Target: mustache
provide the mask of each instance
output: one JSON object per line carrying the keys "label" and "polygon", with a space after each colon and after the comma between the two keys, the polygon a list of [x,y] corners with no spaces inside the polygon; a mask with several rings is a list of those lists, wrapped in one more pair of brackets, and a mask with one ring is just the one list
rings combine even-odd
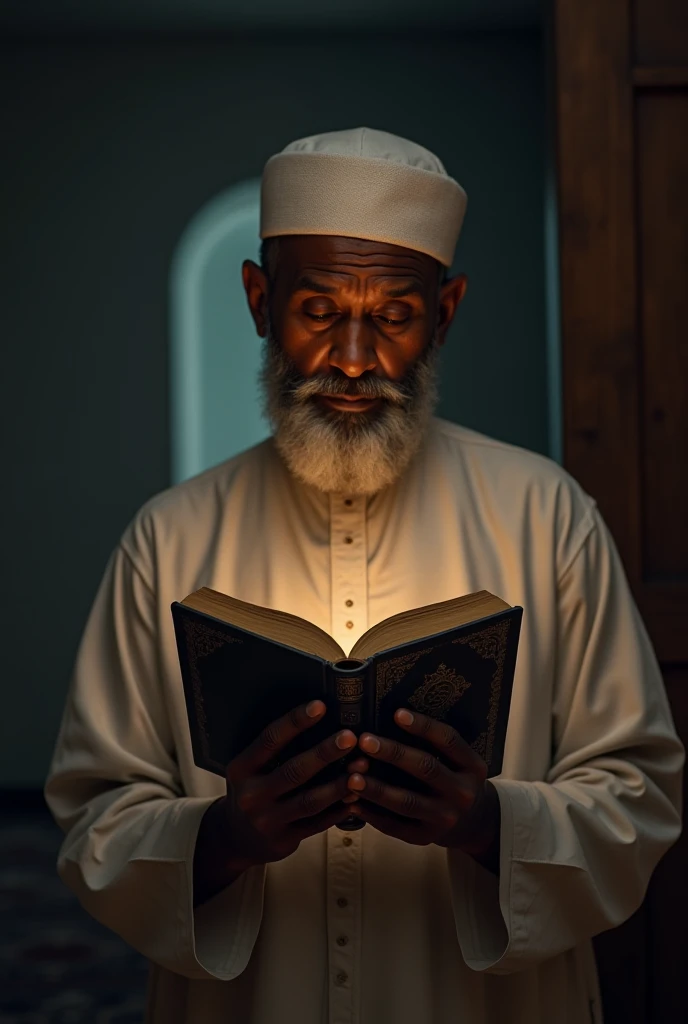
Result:
{"label": "mustache", "polygon": [[[325,364],[321,373],[306,378],[278,342],[268,327],[260,379],[266,416],[273,428],[276,447],[291,472],[300,480],[324,492],[346,492],[372,494],[391,484],[405,469],[423,441],[437,398],[436,384],[437,340],[433,337],[422,355],[396,380],[383,376],[379,365],[366,370],[360,377],[350,377],[336,366]],[[342,395],[365,398],[382,398],[386,401],[374,416],[325,415],[313,399],[320,395]]]}
{"label": "mustache", "polygon": [[413,410],[428,373],[434,369],[438,350],[437,339],[434,335],[423,353],[399,380],[393,380],[366,370],[360,377],[352,378],[335,367],[308,377],[303,375],[279,343],[268,320],[265,357],[261,378],[265,394],[270,394],[272,389],[284,407],[303,408],[308,406],[314,398],[324,395],[335,397],[343,395],[364,399],[382,399],[390,406],[408,413]]}
{"label": "mustache", "polygon": [[297,375],[298,379],[290,379],[286,389],[291,399],[296,403],[303,403],[319,395],[337,396],[344,395],[365,399],[384,399],[393,404],[402,406],[408,403],[413,396],[412,388],[405,382],[396,382],[371,374],[364,374],[356,379],[334,373],[324,373],[307,378]]}

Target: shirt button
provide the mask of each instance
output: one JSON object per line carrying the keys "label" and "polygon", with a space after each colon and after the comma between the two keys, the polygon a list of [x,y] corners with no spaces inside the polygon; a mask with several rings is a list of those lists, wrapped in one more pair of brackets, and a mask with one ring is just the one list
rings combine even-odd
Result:
{"label": "shirt button", "polygon": [[344,837],[342,841],[344,846],[351,846],[353,841],[351,837]]}
{"label": "shirt button", "polygon": [[344,985],[348,980],[348,974],[344,971],[339,971],[336,976],[336,982],[340,985]]}
{"label": "shirt button", "polygon": [[354,625],[353,621],[350,620],[346,622],[346,626],[348,629],[352,629],[354,626]]}
{"label": "shirt button", "polygon": [[337,900],[337,905],[341,908],[348,906],[348,899],[344,897],[339,897]]}
{"label": "shirt button", "polygon": [[346,608],[347,607],[352,607],[354,602],[350,599],[349,599],[345,601]]}
{"label": "shirt button", "polygon": [[351,536],[346,536],[344,539],[345,543],[348,544],[349,544],[353,543],[353,537]]}
{"label": "shirt button", "polygon": [[336,940],[337,945],[342,946],[343,946],[347,945],[348,941],[348,937],[344,935],[340,935]]}

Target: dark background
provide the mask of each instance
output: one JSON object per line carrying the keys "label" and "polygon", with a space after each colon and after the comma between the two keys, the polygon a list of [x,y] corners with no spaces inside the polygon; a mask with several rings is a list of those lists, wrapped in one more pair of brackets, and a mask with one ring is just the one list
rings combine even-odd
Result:
{"label": "dark background", "polygon": [[518,444],[556,455],[556,391],[548,393],[545,242],[545,79],[538,5],[531,3],[395,3],[379,0],[343,5],[279,4],[157,3],[73,3],[5,4],[0,13],[3,159],[0,168],[3,213],[1,326],[5,497],[2,506],[3,659],[5,710],[0,737],[0,787],[40,788],[47,770],[78,639],[109,553],[132,515],[147,498],[170,484],[169,270],[176,244],[190,219],[209,199],[241,179],[258,176],[266,159],[295,137],[362,124],[407,136],[435,151],[470,195],[456,266],[469,274],[469,291],[444,354],[441,414]]}
{"label": "dark background", "polygon": [[[688,658],[685,508],[688,504],[686,373],[688,6],[684,0],[429,0],[0,0],[0,68],[2,296],[0,315],[3,459],[1,574],[4,712],[0,717],[0,1024],[141,1024],[145,970],[143,959],[83,913],[54,873],[59,834],[39,801],[78,639],[109,552],[140,503],[171,482],[171,426],[181,422],[170,401],[170,266],[186,228],[232,185],[259,175],[265,160],[294,137],[361,124],[403,134],[435,150],[470,196],[456,263],[471,282],[443,356],[442,415],[555,457],[593,494],[615,538],[662,668],[679,733],[688,739]],[[643,906],[627,923],[595,939],[607,1024],[667,1024],[688,1019],[684,925],[688,911],[685,834],[658,866]]]}

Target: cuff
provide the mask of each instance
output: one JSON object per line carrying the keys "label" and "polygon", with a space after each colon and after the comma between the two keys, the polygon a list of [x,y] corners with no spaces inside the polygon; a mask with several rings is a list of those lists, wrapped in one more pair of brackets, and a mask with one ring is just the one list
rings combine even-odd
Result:
{"label": "cuff", "polygon": [[191,927],[183,929],[190,947],[187,954],[194,962],[187,976],[230,980],[241,974],[248,964],[262,920],[264,884],[266,872],[265,865],[250,868],[231,884],[197,908],[193,907],[193,864],[195,847],[201,822],[206,811],[216,798],[192,801],[199,806],[192,815],[184,857],[185,867],[185,921],[191,922]]}
{"label": "cuff", "polygon": [[498,964],[505,954],[508,944],[508,933],[500,905],[500,880],[480,865],[468,855],[456,850],[448,850],[448,860],[453,908],[458,940],[464,960],[468,967],[476,971],[486,970]]}
{"label": "cuff", "polygon": [[598,898],[593,881],[577,856],[571,836],[571,825],[563,821],[556,827],[541,784],[496,779],[492,781],[499,795],[501,814],[500,845],[500,876],[498,880],[466,855],[456,851],[448,851],[451,892],[458,939],[465,962],[471,969],[496,974],[508,974],[533,967],[603,930],[604,924],[597,909]]}
{"label": "cuff", "polygon": [[262,918],[264,885],[266,870],[265,865],[249,868],[232,884],[194,910],[193,940],[195,960],[210,976],[224,981],[233,979],[243,972],[247,965],[257,938]]}
{"label": "cuff", "polygon": [[452,902],[458,941],[465,962],[471,970],[495,973],[508,973],[515,968],[502,968],[510,943],[510,912],[513,858],[514,824],[511,803],[507,792],[501,787],[500,780],[493,778],[492,782],[499,796],[501,820],[500,833],[500,874],[498,878],[466,854],[458,850],[447,850]]}
{"label": "cuff", "polygon": [[[231,980],[242,972],[248,964],[262,921],[265,866],[257,866],[246,871],[233,883],[197,908],[193,907],[193,864],[195,847],[201,822],[208,808],[217,798],[188,798],[178,801],[173,821],[155,845],[159,856],[165,855],[165,861],[178,860],[177,866],[183,875],[182,891],[178,893],[181,922],[173,970],[189,978]],[[166,865],[158,862],[159,871],[164,872]],[[142,858],[138,857],[131,864],[140,864]],[[153,852],[150,861],[157,859]]]}
{"label": "cuff", "polygon": [[60,858],[59,874],[90,914],[150,960],[167,970],[191,979],[231,979],[246,969],[262,920],[265,867],[250,868],[230,886],[193,911],[193,858],[199,827],[207,808],[217,797],[161,800],[144,810],[137,806],[129,821],[94,826]]}

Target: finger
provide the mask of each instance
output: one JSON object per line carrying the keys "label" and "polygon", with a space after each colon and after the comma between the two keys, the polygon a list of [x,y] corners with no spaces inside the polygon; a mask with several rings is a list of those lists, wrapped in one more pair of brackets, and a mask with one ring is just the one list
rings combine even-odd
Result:
{"label": "finger", "polygon": [[373,758],[393,764],[425,783],[437,792],[450,799],[460,796],[461,788],[461,780],[460,775],[444,766],[435,754],[409,746],[399,742],[365,732],[359,739],[359,746]]}
{"label": "finger", "polygon": [[334,804],[340,802],[348,792],[348,776],[342,774],[337,780],[318,786],[306,787],[296,794],[272,806],[266,813],[269,817],[268,828],[281,827],[303,819],[313,817],[325,811]]}
{"label": "finger", "polygon": [[348,804],[356,802],[359,798],[357,793],[350,793],[342,798],[342,802]]}
{"label": "finger", "polygon": [[346,815],[350,813],[350,809],[344,809],[340,804],[336,804],[319,814],[289,826],[289,835],[301,841],[311,836],[325,831],[341,822]]}
{"label": "finger", "polygon": [[374,777],[364,779],[362,775],[353,775],[348,780],[348,787],[359,794],[366,802],[370,802],[404,818],[412,819],[441,828],[445,832],[454,827],[458,816],[444,800],[419,794],[409,790],[390,785]]}
{"label": "finger", "polygon": [[408,819],[400,819],[363,801],[348,810],[355,815],[371,825],[380,832],[413,845],[427,845],[427,840],[423,826]]}
{"label": "finger", "polygon": [[347,770],[350,773],[356,772],[361,773],[366,773],[369,769],[369,762],[367,758],[358,758],[348,763]]}
{"label": "finger", "polygon": [[321,720],[326,710],[324,702],[315,700],[295,708],[280,718],[267,725],[250,745],[232,761],[228,767],[228,776],[233,780],[251,776],[264,766],[290,742],[297,736]]}
{"label": "finger", "polygon": [[399,708],[394,715],[397,724],[412,734],[421,736],[430,742],[452,763],[471,772],[484,781],[487,776],[487,767],[484,761],[469,745],[454,728],[445,723],[420,713],[412,712],[405,708]]}
{"label": "finger", "polygon": [[275,799],[303,785],[314,777],[325,767],[340,759],[356,745],[356,735],[350,730],[343,730],[324,740],[312,748],[289,759],[269,774],[264,780],[262,788],[264,798]]}

